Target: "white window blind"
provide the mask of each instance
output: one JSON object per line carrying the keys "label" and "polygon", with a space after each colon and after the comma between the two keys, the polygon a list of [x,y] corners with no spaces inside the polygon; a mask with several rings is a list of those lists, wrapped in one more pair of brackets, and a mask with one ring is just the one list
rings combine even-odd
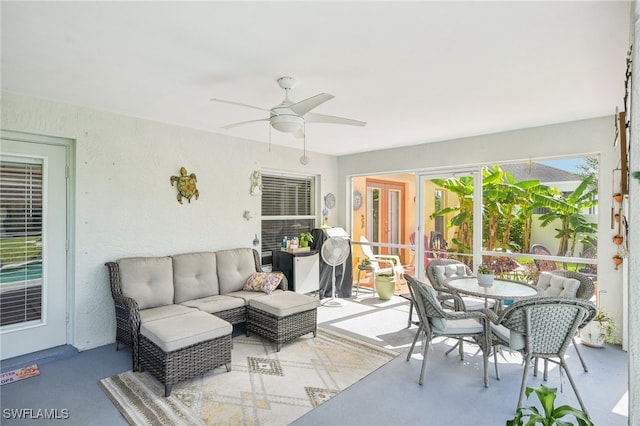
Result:
{"label": "white window blind", "polygon": [[267,264],[271,263],[272,250],[280,250],[281,244],[284,237],[299,237],[301,232],[309,232],[315,227],[314,198],[315,178],[311,176],[289,176],[262,174],[262,263]]}
{"label": "white window blind", "polygon": [[2,157],[0,163],[0,326],[4,326],[42,319],[42,233],[43,195],[43,163],[38,160],[7,157]]}

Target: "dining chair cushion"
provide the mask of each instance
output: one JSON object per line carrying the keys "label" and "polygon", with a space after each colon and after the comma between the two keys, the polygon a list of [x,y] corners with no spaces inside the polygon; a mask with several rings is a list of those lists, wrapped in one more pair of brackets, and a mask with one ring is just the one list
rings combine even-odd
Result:
{"label": "dining chair cushion", "polygon": [[559,276],[553,275],[550,281],[550,285],[545,291],[546,295],[550,297],[575,297],[577,290],[581,283],[576,279],[570,278],[566,278]]}
{"label": "dining chair cushion", "polygon": [[522,350],[525,346],[525,338],[524,334],[515,331],[511,331],[503,325],[497,325],[492,323],[491,326],[492,332],[497,336],[500,341],[509,341],[509,348],[513,350]]}
{"label": "dining chair cushion", "polygon": [[451,264],[447,265],[435,265],[434,268],[436,278],[441,285],[445,280],[454,277],[462,277],[466,276],[466,268],[464,264]]}
{"label": "dining chair cushion", "polygon": [[475,319],[450,319],[446,321],[446,328],[438,331],[444,332],[448,334],[460,334],[462,335],[476,333],[481,333],[483,330],[483,326]]}
{"label": "dining chair cushion", "polygon": [[540,273],[536,286],[544,291],[548,290],[547,289],[551,284],[550,285],[552,274],[549,272],[544,272],[544,271]]}
{"label": "dining chair cushion", "polygon": [[[439,331],[445,331],[447,327],[447,320],[444,318],[430,317],[430,321],[433,328]],[[427,291],[432,295],[433,299],[437,301],[437,293],[435,289],[430,285],[424,285]]]}
{"label": "dining chair cushion", "polygon": [[[469,296],[460,296],[464,304],[465,311],[479,311],[485,308],[493,308],[495,302],[492,300],[487,301],[487,305],[485,307],[485,302],[483,299]],[[446,300],[444,306],[451,309],[455,309],[455,302],[452,300]]]}

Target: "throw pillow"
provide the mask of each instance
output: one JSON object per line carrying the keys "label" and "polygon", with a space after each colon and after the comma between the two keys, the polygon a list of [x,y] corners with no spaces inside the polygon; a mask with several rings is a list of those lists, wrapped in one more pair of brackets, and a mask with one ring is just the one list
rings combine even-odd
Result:
{"label": "throw pillow", "polygon": [[277,288],[282,280],[284,276],[284,274],[280,272],[274,272],[270,273],[266,272],[255,272],[248,278],[242,290],[265,292],[263,293],[269,294]]}

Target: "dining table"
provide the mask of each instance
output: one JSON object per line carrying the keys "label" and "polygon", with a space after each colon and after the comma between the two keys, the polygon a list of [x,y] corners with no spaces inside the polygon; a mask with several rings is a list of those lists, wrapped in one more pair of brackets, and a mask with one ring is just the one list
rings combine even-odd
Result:
{"label": "dining table", "polygon": [[535,286],[522,282],[498,278],[494,278],[492,285],[488,286],[478,284],[477,276],[470,276],[466,277],[455,277],[448,280],[444,281],[444,285],[456,292],[485,299],[485,309],[488,305],[488,299],[493,299],[502,303],[496,303],[498,311],[505,301],[509,300],[514,301],[544,295],[543,291]]}

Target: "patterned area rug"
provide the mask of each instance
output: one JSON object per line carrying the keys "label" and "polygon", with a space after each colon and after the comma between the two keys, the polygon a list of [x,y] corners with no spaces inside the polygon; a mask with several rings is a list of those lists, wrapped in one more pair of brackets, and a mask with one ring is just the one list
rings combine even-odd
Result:
{"label": "patterned area rug", "polygon": [[231,373],[223,367],[175,385],[169,398],[163,398],[163,386],[148,373],[125,372],[99,381],[100,386],[131,425],[180,424],[209,424],[284,425],[290,423],[358,381],[397,356],[395,352],[319,328],[316,339],[310,334],[283,345],[280,352],[275,352],[275,345],[254,336],[237,336],[233,340]]}

